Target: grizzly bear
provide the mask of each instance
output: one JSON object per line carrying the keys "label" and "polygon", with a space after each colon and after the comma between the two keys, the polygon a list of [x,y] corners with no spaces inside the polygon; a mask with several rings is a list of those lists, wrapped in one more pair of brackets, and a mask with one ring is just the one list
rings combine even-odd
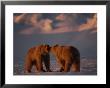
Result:
{"label": "grizzly bear", "polygon": [[51,47],[51,51],[55,56],[57,61],[61,67],[60,70],[60,72],[69,72],[72,67],[72,69],[73,71],[78,72],[80,71],[80,54],[77,48],[76,48],[72,46],[62,46],[56,45]]}
{"label": "grizzly bear", "polygon": [[30,73],[33,65],[35,65],[37,71],[40,72],[45,72],[45,70],[43,68],[43,62],[45,66],[47,71],[50,72],[51,71],[50,68],[50,54],[49,56],[50,46],[48,45],[38,45],[40,46],[35,46],[29,49],[26,56],[25,62],[24,69],[26,73]]}

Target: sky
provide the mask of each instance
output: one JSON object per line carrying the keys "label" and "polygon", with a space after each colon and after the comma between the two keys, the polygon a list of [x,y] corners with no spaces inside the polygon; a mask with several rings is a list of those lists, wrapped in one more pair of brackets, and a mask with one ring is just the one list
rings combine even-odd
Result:
{"label": "sky", "polygon": [[77,47],[81,54],[81,57],[96,58],[97,56],[97,14],[95,13],[15,13],[13,14],[14,32],[14,57],[17,58],[21,58],[23,59],[26,54],[27,50],[32,47],[36,45],[44,44],[48,44],[51,46],[56,45],[54,44],[67,45],[71,45]]}

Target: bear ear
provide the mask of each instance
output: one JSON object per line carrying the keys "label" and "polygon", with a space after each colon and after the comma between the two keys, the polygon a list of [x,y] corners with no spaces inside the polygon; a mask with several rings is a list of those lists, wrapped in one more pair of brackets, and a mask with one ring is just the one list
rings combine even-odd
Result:
{"label": "bear ear", "polygon": [[60,46],[57,44],[55,45],[53,46],[55,47]]}
{"label": "bear ear", "polygon": [[50,51],[51,47],[47,44],[45,44],[45,47],[47,51]]}
{"label": "bear ear", "polygon": [[44,44],[45,47],[51,47],[47,44]]}

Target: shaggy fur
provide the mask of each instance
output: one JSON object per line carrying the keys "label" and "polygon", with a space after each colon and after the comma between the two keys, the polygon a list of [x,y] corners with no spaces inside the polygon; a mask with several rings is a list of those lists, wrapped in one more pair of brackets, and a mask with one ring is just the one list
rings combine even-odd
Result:
{"label": "shaggy fur", "polygon": [[60,70],[60,72],[64,71],[65,72],[69,72],[71,67],[72,67],[72,70],[76,72],[79,72],[80,70],[80,53],[79,52],[75,47],[71,46],[62,46],[56,45],[52,47],[51,48],[52,53],[55,55],[57,61],[61,67]]}
{"label": "shaggy fur", "polygon": [[40,46],[36,46],[29,49],[26,56],[24,70],[25,68],[25,72],[27,73],[31,72],[31,69],[34,64],[35,66],[37,71],[39,72],[44,71],[42,72],[46,71],[43,69],[43,62],[44,62],[46,69],[48,72],[51,71],[50,68],[50,55],[49,57],[50,46],[48,45],[38,45]]}

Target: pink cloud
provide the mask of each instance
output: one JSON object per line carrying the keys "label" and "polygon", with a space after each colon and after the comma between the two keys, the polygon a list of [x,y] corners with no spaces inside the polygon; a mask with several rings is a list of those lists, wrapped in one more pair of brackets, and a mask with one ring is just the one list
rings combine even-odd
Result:
{"label": "pink cloud", "polygon": [[42,14],[33,14],[29,17],[28,18],[26,21],[28,25],[29,24],[33,26],[37,26],[38,25],[38,21],[41,15]]}
{"label": "pink cloud", "polygon": [[56,15],[56,20],[60,21],[59,25],[57,26],[66,26],[64,25],[69,26],[70,26],[74,27],[78,25],[77,22],[77,17],[75,13],[74,14],[68,13],[69,14],[62,13],[60,14],[57,16]]}
{"label": "pink cloud", "polygon": [[25,29],[24,28],[21,32],[20,30],[20,34],[24,34],[28,35],[40,33],[38,34],[42,33],[40,34],[56,34],[61,33],[74,32],[78,30],[76,30],[71,27],[65,26],[61,26],[63,27],[59,27],[51,30],[46,31],[48,30],[44,30],[37,28],[39,27],[33,27]]}
{"label": "pink cloud", "polygon": [[14,16],[14,22],[17,23],[22,23],[33,26],[37,26],[38,22],[39,18],[40,20],[41,14],[35,13],[31,14],[25,13],[22,14],[17,16]]}
{"label": "pink cloud", "polygon": [[91,18],[87,19],[87,22],[83,24],[80,25],[78,30],[79,32],[87,30],[91,30],[95,32],[97,32],[97,15],[96,14]]}
{"label": "pink cloud", "polygon": [[[52,30],[52,23],[53,21],[49,19],[43,19],[38,22],[37,23],[37,25],[36,22],[35,23],[36,25],[34,25],[30,27],[31,28],[22,29],[20,32],[20,34],[24,34],[29,35],[37,33],[47,33]],[[33,23],[34,24],[34,20]],[[32,23],[32,22],[31,21],[31,23]]]}
{"label": "pink cloud", "polygon": [[92,33],[98,32],[97,31],[97,15],[95,14],[92,18],[88,18],[86,23],[80,24],[80,25],[76,23],[78,16],[75,14],[64,14],[62,13],[57,16],[56,17],[55,19],[59,21],[56,28],[53,28],[52,26],[53,22],[54,21],[48,18],[44,19],[41,19],[42,14],[35,14],[37,13],[30,14],[24,13],[18,16],[14,16],[14,22],[17,23],[22,23],[27,24],[32,26],[30,28],[22,29],[20,32],[20,34],[24,34],[29,35],[38,33],[49,34],[61,33],[70,32],[79,32],[87,30],[92,30],[91,34]]}
{"label": "pink cloud", "polygon": [[70,27],[66,26],[61,26],[63,27],[59,27],[52,30],[48,32],[42,32],[45,34],[55,34],[62,33],[71,32],[75,32],[76,30]]}
{"label": "pink cloud", "polygon": [[27,28],[29,29],[25,29],[21,31],[20,30],[20,34],[24,34],[29,35],[34,34],[34,30],[33,29],[35,28]]}
{"label": "pink cloud", "polygon": [[14,16],[14,22],[17,23],[22,23],[23,22],[24,24],[26,13],[24,13],[18,16]]}
{"label": "pink cloud", "polygon": [[56,20],[62,21],[66,20],[66,17],[64,13],[61,14],[56,17]]}
{"label": "pink cloud", "polygon": [[53,21],[49,19],[42,19],[39,23],[39,25],[38,25],[41,30],[47,32],[51,31],[52,29],[52,23]]}

